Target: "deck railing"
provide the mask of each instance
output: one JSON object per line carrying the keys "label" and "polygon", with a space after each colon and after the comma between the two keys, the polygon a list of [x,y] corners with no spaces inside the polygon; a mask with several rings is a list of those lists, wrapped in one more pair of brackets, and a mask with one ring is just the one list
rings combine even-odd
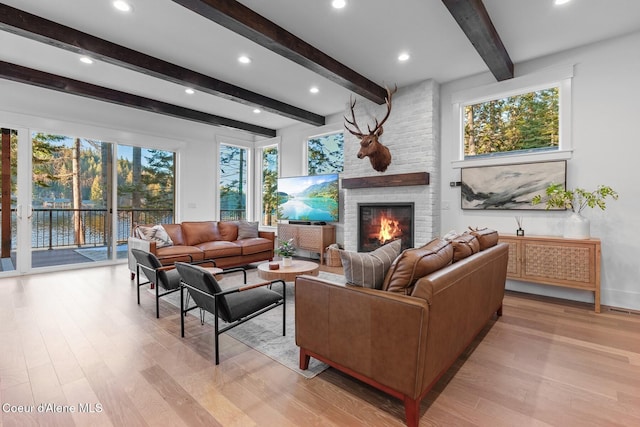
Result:
{"label": "deck railing", "polygon": [[[90,208],[77,209],[65,208],[39,208],[33,209],[32,222],[32,249],[51,249],[59,247],[88,246],[107,246],[110,225],[107,219],[107,209],[103,208],[94,209]],[[117,243],[125,243],[134,223],[143,224],[165,224],[174,222],[173,209],[142,209],[118,208],[117,233]],[[246,219],[246,210],[237,209],[235,210],[220,210],[220,216],[222,221],[234,221]],[[75,239],[74,222],[74,215],[77,211],[80,215],[83,232],[84,242],[79,245]],[[16,217],[16,210],[12,208],[12,249],[15,249]]]}
{"label": "deck railing", "polygon": [[[40,208],[33,209],[31,245],[35,249],[80,246],[105,246],[108,242],[110,224],[107,218],[107,209],[93,209]],[[125,243],[134,223],[145,224],[174,223],[173,209],[132,209],[122,208],[118,211],[117,230],[117,243]],[[84,242],[79,244],[75,237],[74,222],[74,215],[77,211],[80,215],[83,233]],[[12,209],[12,249],[15,249],[16,222],[15,209]]]}
{"label": "deck railing", "polygon": [[222,210],[220,211],[220,215],[221,221],[234,221],[245,220],[246,218],[246,210],[244,209],[237,209],[233,210]]}

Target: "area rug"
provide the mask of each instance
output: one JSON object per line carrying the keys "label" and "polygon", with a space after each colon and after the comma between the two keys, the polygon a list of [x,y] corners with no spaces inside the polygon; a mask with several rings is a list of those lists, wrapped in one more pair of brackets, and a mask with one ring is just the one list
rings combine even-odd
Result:
{"label": "area rug", "polygon": [[[329,367],[327,365],[311,358],[308,370],[299,370],[299,348],[295,343],[295,306],[294,283],[286,283],[287,294],[286,311],[286,335],[282,337],[282,313],[281,308],[273,309],[230,330],[226,334],[232,337],[301,375],[311,379]],[[226,288],[242,283],[242,274],[234,274],[226,276],[220,283]],[[319,277],[325,279],[344,283],[344,276],[320,271]],[[247,283],[255,283],[261,281],[258,277],[255,268],[247,271]],[[179,307],[179,293],[173,293],[163,298]],[[206,313],[205,322],[214,325],[213,315]],[[188,315],[199,316],[199,310],[194,310]],[[273,286],[273,290],[280,290],[282,285],[278,284]],[[225,322],[220,322],[221,328]]]}

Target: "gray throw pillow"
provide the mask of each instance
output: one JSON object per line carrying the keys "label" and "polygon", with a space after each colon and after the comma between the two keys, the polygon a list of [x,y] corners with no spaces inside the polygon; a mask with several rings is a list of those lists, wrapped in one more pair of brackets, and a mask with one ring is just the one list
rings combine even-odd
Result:
{"label": "gray throw pillow", "polygon": [[364,253],[340,250],[340,256],[342,264],[344,268],[344,274],[348,283],[353,285],[376,289],[381,289],[388,270],[401,251],[401,240],[399,239],[382,246],[372,252]]}
{"label": "gray throw pillow", "polygon": [[240,221],[236,224],[238,224],[238,240],[250,238],[255,238],[259,237],[258,228],[258,222],[256,221],[254,222]]}

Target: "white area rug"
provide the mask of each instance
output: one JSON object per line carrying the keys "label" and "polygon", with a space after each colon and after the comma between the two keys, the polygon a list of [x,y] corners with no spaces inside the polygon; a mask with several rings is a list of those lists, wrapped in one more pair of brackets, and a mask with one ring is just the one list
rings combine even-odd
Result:
{"label": "white area rug", "polygon": [[[282,337],[282,308],[273,309],[230,330],[225,333],[248,346],[262,353],[290,369],[307,378],[312,378],[328,368],[328,365],[311,358],[308,370],[299,370],[299,348],[295,343],[295,308],[294,283],[287,283],[286,288],[287,292],[286,305],[286,335]],[[222,287],[229,287],[242,283],[242,274],[233,274],[227,276],[220,282]],[[344,277],[332,273],[320,272],[319,277],[324,279],[344,282]],[[261,281],[257,276],[257,271],[253,269],[247,271],[248,283],[255,283]],[[179,307],[179,293],[173,293],[163,298]],[[213,315],[206,313],[205,322],[214,325]],[[190,311],[189,316],[199,316],[199,310]],[[281,284],[277,284],[272,288],[277,291],[281,290]],[[224,349],[220,349],[221,358],[224,358]],[[225,322],[220,322],[221,328]]]}

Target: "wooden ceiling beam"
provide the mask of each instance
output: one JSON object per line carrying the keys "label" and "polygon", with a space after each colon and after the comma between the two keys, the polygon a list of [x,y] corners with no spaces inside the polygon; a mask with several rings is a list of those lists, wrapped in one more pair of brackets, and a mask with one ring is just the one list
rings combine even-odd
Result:
{"label": "wooden ceiling beam", "polygon": [[482,0],[441,0],[443,2],[482,58],[498,81],[510,79],[514,77],[514,67],[507,51],[490,18]]}
{"label": "wooden ceiling beam", "polygon": [[28,38],[74,52],[87,55],[118,66],[174,83],[187,86],[203,92],[254,107],[259,107],[265,111],[319,127],[325,124],[325,117],[211,77],[179,66],[91,35],[0,3],[0,29]]}
{"label": "wooden ceiling beam", "polygon": [[6,62],[0,60],[0,78],[80,96],[107,102],[159,114],[211,125],[228,127],[270,137],[276,137],[275,130],[183,107],[115,90],[69,78],[45,72]]}
{"label": "wooden ceiling beam", "polygon": [[378,104],[384,104],[386,93],[385,89],[296,36],[235,0],[172,0],[188,9],[294,62]]}

